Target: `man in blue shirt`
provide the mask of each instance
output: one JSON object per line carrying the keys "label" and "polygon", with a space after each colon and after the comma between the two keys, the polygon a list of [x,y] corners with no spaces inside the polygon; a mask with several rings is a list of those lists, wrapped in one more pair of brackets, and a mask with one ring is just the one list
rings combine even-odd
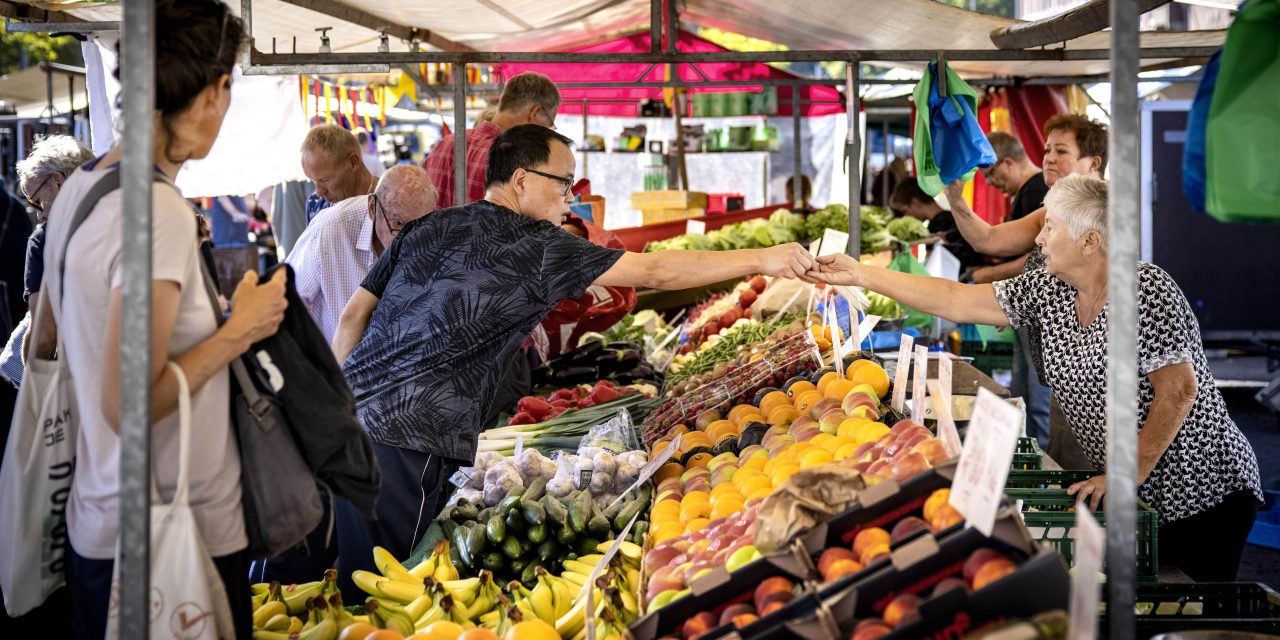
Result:
{"label": "man in blue shirt", "polygon": [[759,273],[788,278],[803,275],[814,262],[807,250],[794,243],[766,249],[715,252],[673,251],[646,254],[601,247],[560,229],[570,201],[576,163],[569,139],[539,125],[519,125],[496,138],[487,163],[485,199],[463,206],[439,210],[408,224],[382,256],[345,307],[332,346],[358,402],[358,415],[373,441],[383,478],[377,521],[363,520],[349,504],[338,503],[338,534],[343,577],[355,569],[373,569],[371,546],[380,545],[397,557],[407,557],[435,515],[435,506],[446,463],[470,465],[476,454],[478,437],[505,369],[528,335],[562,299],[579,297],[590,285],[683,289]]}

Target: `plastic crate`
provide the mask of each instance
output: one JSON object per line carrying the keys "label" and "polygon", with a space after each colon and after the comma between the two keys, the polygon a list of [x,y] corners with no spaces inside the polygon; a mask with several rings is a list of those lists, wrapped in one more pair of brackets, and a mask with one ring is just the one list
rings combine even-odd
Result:
{"label": "plastic crate", "polygon": [[[1012,490],[1031,489],[1057,489],[1064,490],[1073,484],[1086,480],[1099,474],[1095,471],[1083,470],[1020,470],[1016,469],[1010,472],[1005,487]],[[1034,439],[1030,439],[1034,444]]]}
{"label": "plastic crate", "polygon": [[[1144,638],[1166,632],[1199,630],[1274,633],[1280,632],[1280,594],[1269,587],[1258,583],[1206,583],[1139,585],[1136,590],[1135,606],[1137,637]],[[1105,600],[1100,606],[1105,619]],[[1105,631],[1107,627],[1105,621],[1100,627]]]}
{"label": "plastic crate", "polygon": [[1032,470],[1039,470],[1043,468],[1043,453],[1039,448],[1035,439],[1028,437],[1019,437],[1013,457],[1011,469],[1019,471]]}
{"label": "plastic crate", "polygon": [[[1022,500],[1022,511],[1023,519],[1032,536],[1042,543],[1050,545],[1060,552],[1070,565],[1074,567],[1075,527],[1076,515],[1074,511],[1076,500],[1075,496],[1068,496],[1065,489],[1025,489],[1007,488],[1006,493],[1011,501]],[[1153,583],[1158,580],[1158,513],[1147,504],[1138,500],[1136,518],[1137,544],[1136,559],[1137,563],[1136,576],[1139,581]],[[1097,511],[1093,514],[1099,524],[1105,527],[1106,515],[1104,511]]]}
{"label": "plastic crate", "polygon": [[972,358],[972,366],[990,376],[994,370],[1013,370],[1013,342],[1005,342],[989,341],[984,345],[981,341],[962,340],[959,355]]}

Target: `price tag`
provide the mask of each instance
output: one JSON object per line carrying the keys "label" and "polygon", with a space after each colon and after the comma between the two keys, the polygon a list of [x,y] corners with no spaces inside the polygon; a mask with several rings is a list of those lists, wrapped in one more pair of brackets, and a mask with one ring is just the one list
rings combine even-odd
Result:
{"label": "price tag", "polygon": [[519,458],[523,450],[523,432],[516,434],[516,440],[515,444],[513,458]]}
{"label": "price tag", "polygon": [[834,297],[828,298],[824,308],[826,319],[826,326],[830,328],[832,332],[831,340],[833,352],[835,370],[840,378],[844,377],[843,355],[841,347],[841,329],[836,319],[836,314],[834,310]]}
{"label": "price tag", "polygon": [[923,425],[926,405],[926,388],[928,351],[924,346],[915,345],[913,379],[912,418]]}
{"label": "price tag", "polygon": [[621,543],[626,540],[633,525],[641,513],[637,513],[617,536],[602,558],[595,566],[582,588],[586,589],[589,587],[594,586],[596,581],[606,568],[614,556],[618,553]]}
{"label": "price tag", "polygon": [[1019,433],[1021,415],[1018,409],[984,388],[980,387],[948,502],[984,535],[991,535],[1000,501],[1002,497]]}
{"label": "price tag", "polygon": [[819,251],[815,256],[818,257],[845,253],[850,239],[848,233],[829,228],[824,230]]}
{"label": "price tag", "polygon": [[1069,614],[1070,640],[1092,640],[1096,637],[1100,591],[1100,576],[1105,545],[1105,533],[1092,514],[1083,499],[1076,506],[1075,549],[1075,565],[1072,578],[1072,590]]}
{"label": "price tag", "polygon": [[647,462],[641,469],[636,481],[616,498],[609,506],[615,505],[631,492],[649,480],[663,464],[667,463],[679,449],[681,443],[682,433],[668,443],[666,447]]}
{"label": "price tag", "polygon": [[962,450],[962,444],[954,421],[951,412],[951,403],[949,394],[943,393],[940,380],[928,380],[927,384],[929,395],[932,399],[938,426],[937,431],[938,436],[942,441],[948,457],[953,458],[959,455]]}
{"label": "price tag", "polygon": [[904,409],[908,371],[910,367],[910,356],[914,342],[911,336],[903,334],[901,338],[894,383],[891,406],[896,412],[900,412]]}
{"label": "price tag", "polygon": [[706,229],[706,225],[705,221],[693,219],[688,219],[686,225],[686,234],[705,234]]}
{"label": "price tag", "polygon": [[953,360],[945,354],[944,354],[939,357],[938,375],[939,387],[940,391],[944,396],[949,408],[952,400]]}

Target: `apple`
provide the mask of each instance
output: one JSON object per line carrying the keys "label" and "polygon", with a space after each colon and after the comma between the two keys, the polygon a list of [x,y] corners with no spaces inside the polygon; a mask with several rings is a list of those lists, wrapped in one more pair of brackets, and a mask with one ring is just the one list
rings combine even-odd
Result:
{"label": "apple", "polygon": [[764,456],[767,460],[768,454],[766,448],[758,444],[747,446],[738,453],[739,460],[739,464],[753,457],[760,456]]}
{"label": "apple", "polygon": [[709,460],[706,466],[713,474],[716,469],[730,463],[736,463],[738,459],[736,452],[726,452],[718,455]]}
{"label": "apple", "polygon": [[842,409],[848,413],[852,414],[857,407],[864,406],[875,410],[879,405],[878,399],[875,398],[873,394],[854,391],[844,397],[841,403]]}
{"label": "apple", "polygon": [[813,404],[810,408],[810,414],[814,419],[818,419],[830,408],[840,408],[840,402],[834,399],[828,398],[823,398]]}
{"label": "apple", "polygon": [[860,418],[866,420],[877,421],[881,418],[877,409],[878,408],[861,405],[854,408],[852,412],[850,412],[850,417]]}
{"label": "apple", "polygon": [[846,419],[844,412],[838,409],[834,409],[823,416],[820,421],[820,428],[821,432],[833,435],[836,435],[840,424]]}
{"label": "apple", "polygon": [[671,560],[682,552],[674,547],[655,547],[645,554],[643,563],[647,573],[652,576],[660,569],[665,568],[670,564]]}
{"label": "apple", "polygon": [[886,478],[891,477],[892,464],[888,459],[880,458],[872,463],[865,472],[866,475],[875,476]]}
{"label": "apple", "polygon": [[891,472],[891,477],[897,482],[902,483],[918,475],[928,471],[931,468],[926,458],[918,452],[909,452],[892,465]]}
{"label": "apple", "polygon": [[695,420],[695,428],[700,431],[705,431],[708,425],[722,419],[721,415],[716,410],[706,410],[699,414],[698,415]]}
{"label": "apple", "polygon": [[805,426],[795,437],[795,442],[805,442],[810,440],[822,432],[820,429],[812,426]]}
{"label": "apple", "polygon": [[947,454],[945,446],[940,439],[931,437],[924,440],[916,444],[911,450],[922,455],[931,466],[936,466],[950,458]]}
{"label": "apple", "polygon": [[657,610],[665,606],[678,597],[681,592],[680,588],[661,591],[649,600],[647,611],[652,612]]}
{"label": "apple", "polygon": [[801,429],[807,426],[818,426],[818,420],[806,414],[798,417],[786,428],[786,432],[794,436]]}
{"label": "apple", "polygon": [[749,544],[732,551],[725,565],[728,571],[732,572],[752,561],[751,558],[758,553],[757,549],[752,545]]}

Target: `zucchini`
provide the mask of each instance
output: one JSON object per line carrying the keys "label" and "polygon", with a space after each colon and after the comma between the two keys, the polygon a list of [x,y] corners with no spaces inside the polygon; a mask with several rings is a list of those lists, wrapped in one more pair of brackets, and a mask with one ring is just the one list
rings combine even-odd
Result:
{"label": "zucchini", "polygon": [[464,566],[469,568],[473,566],[472,561],[472,557],[469,544],[469,531],[467,527],[463,526],[459,526],[454,530],[453,539],[453,545],[457,550],[459,554],[459,558]]}
{"label": "zucchini", "polygon": [[454,507],[451,513],[451,517],[455,523],[461,524],[469,520],[474,520],[478,517],[479,510],[475,505],[465,500],[460,500]]}
{"label": "zucchini", "polygon": [[610,524],[599,508],[592,504],[592,514],[587,525],[587,530],[593,535],[601,537],[608,535],[611,531]]}
{"label": "zucchini", "polygon": [[481,562],[483,568],[488,570],[496,574],[504,571],[507,565],[506,558],[501,552],[495,550],[485,554]]}
{"label": "zucchini", "polygon": [[501,546],[502,553],[510,559],[514,560],[521,557],[524,552],[524,547],[519,537],[513,536],[508,536]]}
{"label": "zucchini", "polygon": [[500,501],[496,507],[497,513],[504,515],[510,512],[511,509],[518,505],[523,496],[519,495],[509,494]]}
{"label": "zucchini", "polygon": [[571,505],[568,510],[570,524],[575,533],[580,534],[584,532],[587,528],[588,521],[590,520],[592,503],[590,493],[586,491],[579,491],[575,496]]}
{"label": "zucchini", "polygon": [[508,536],[513,535],[522,535],[526,528],[525,523],[522,513],[517,509],[512,509],[506,513],[504,519]]}
{"label": "zucchini", "polygon": [[560,547],[554,539],[548,539],[537,546],[535,553],[540,562],[545,565],[552,559],[557,557]]}
{"label": "zucchini", "polygon": [[479,523],[472,523],[467,529],[468,534],[469,552],[472,557],[473,561],[477,560],[487,546],[486,530],[484,525]]}
{"label": "zucchini", "polygon": [[599,539],[588,537],[579,540],[576,550],[579,556],[585,556],[598,553],[598,548],[601,543]]}
{"label": "zucchini", "polygon": [[530,562],[524,569],[521,574],[521,582],[525,584],[534,584],[537,580],[537,575],[536,571],[540,565],[534,562]]}
{"label": "zucchini", "polygon": [[494,516],[489,519],[486,523],[486,535],[490,543],[498,544],[502,543],[506,536],[506,526],[505,521],[502,517]]}
{"label": "zucchini", "polygon": [[621,510],[613,520],[613,531],[617,532],[621,532],[628,522],[645,506],[639,499],[630,502]]}
{"label": "zucchini", "polygon": [[562,545],[568,546],[573,544],[577,536],[570,526],[565,525],[556,529],[555,536],[556,541]]}

